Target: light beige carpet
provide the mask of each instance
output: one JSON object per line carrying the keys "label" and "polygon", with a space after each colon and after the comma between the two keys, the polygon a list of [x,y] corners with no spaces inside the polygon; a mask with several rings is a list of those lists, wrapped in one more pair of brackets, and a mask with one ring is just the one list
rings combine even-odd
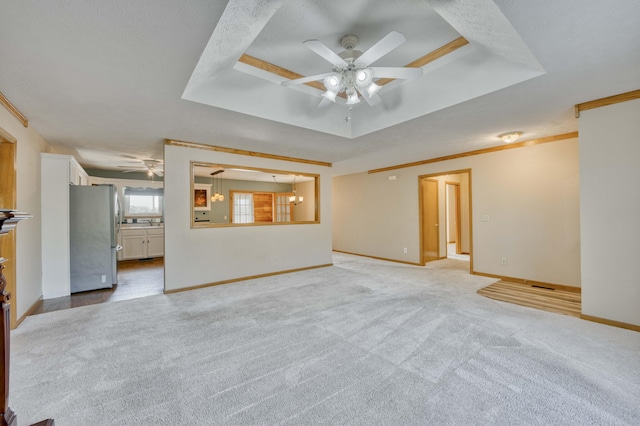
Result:
{"label": "light beige carpet", "polygon": [[180,293],[76,308],[29,317],[13,334],[10,405],[24,425],[52,416],[58,425],[277,425],[555,424],[640,424],[640,333],[490,300],[475,293],[493,280],[468,274],[468,263],[449,259],[416,267],[339,254],[335,255],[335,266]]}

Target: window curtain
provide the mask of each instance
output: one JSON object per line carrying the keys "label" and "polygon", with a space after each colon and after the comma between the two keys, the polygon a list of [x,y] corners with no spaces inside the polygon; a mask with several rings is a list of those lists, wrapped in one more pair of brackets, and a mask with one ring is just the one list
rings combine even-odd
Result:
{"label": "window curtain", "polygon": [[124,196],[137,195],[152,195],[163,196],[163,188],[153,188],[133,187],[124,187]]}
{"label": "window curtain", "polygon": [[253,194],[251,193],[235,193],[233,203],[233,223],[253,223],[254,219]]}

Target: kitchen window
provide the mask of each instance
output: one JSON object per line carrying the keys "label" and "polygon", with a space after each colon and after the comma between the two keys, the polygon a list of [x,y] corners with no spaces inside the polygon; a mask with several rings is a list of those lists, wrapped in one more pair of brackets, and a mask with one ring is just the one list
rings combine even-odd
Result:
{"label": "kitchen window", "polygon": [[147,217],[162,216],[163,212],[163,188],[143,188],[125,187],[124,192],[124,216],[138,216]]}

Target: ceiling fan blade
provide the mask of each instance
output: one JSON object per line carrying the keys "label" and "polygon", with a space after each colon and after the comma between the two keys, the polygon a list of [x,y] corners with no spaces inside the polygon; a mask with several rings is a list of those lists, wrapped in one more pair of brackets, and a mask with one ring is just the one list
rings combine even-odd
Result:
{"label": "ceiling fan blade", "polygon": [[323,108],[324,108],[332,103],[333,102],[329,99],[325,97],[323,97],[321,101],[318,105],[317,107],[318,109]]}
{"label": "ceiling fan blade", "polygon": [[339,67],[348,66],[344,59],[330,49],[324,44],[318,40],[314,39],[303,41],[303,44],[320,56],[335,66]]}
{"label": "ceiling fan blade", "polygon": [[299,84],[303,84],[308,82],[320,80],[325,78],[326,77],[337,74],[338,73],[332,72],[328,73],[327,73],[310,76],[291,80],[287,80],[282,82],[281,85],[286,87]]}
{"label": "ceiling fan blade", "polygon": [[400,33],[396,31],[392,31],[385,36],[360,56],[356,61],[359,64],[365,67],[379,59],[402,44],[406,41],[405,37]]}
{"label": "ceiling fan blade", "polygon": [[164,176],[163,175],[163,172],[159,170],[154,170],[153,173],[160,177]]}
{"label": "ceiling fan blade", "polygon": [[360,93],[365,100],[369,105],[370,106],[376,106],[380,104],[381,102],[381,97],[376,94],[372,97],[370,97],[367,91],[365,90],[364,90]]}
{"label": "ceiling fan blade", "polygon": [[408,67],[370,67],[374,78],[382,78],[405,79],[413,79],[421,77],[423,74],[422,68]]}

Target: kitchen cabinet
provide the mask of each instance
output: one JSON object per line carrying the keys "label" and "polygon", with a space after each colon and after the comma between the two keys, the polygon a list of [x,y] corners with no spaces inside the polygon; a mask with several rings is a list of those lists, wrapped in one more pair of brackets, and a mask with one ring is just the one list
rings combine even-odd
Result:
{"label": "kitchen cabinet", "polygon": [[69,162],[69,183],[72,185],[88,185],[89,180],[88,175],[84,170],[75,160],[76,159],[71,158]]}
{"label": "kitchen cabinet", "polygon": [[164,254],[164,229],[160,228],[137,228],[131,229],[123,228],[121,231],[121,244],[123,248],[120,253],[120,260],[141,259],[145,258],[162,257]]}
{"label": "kitchen cabinet", "polygon": [[145,232],[147,232],[147,244],[146,248],[148,257],[164,257],[164,229],[150,229]]}

